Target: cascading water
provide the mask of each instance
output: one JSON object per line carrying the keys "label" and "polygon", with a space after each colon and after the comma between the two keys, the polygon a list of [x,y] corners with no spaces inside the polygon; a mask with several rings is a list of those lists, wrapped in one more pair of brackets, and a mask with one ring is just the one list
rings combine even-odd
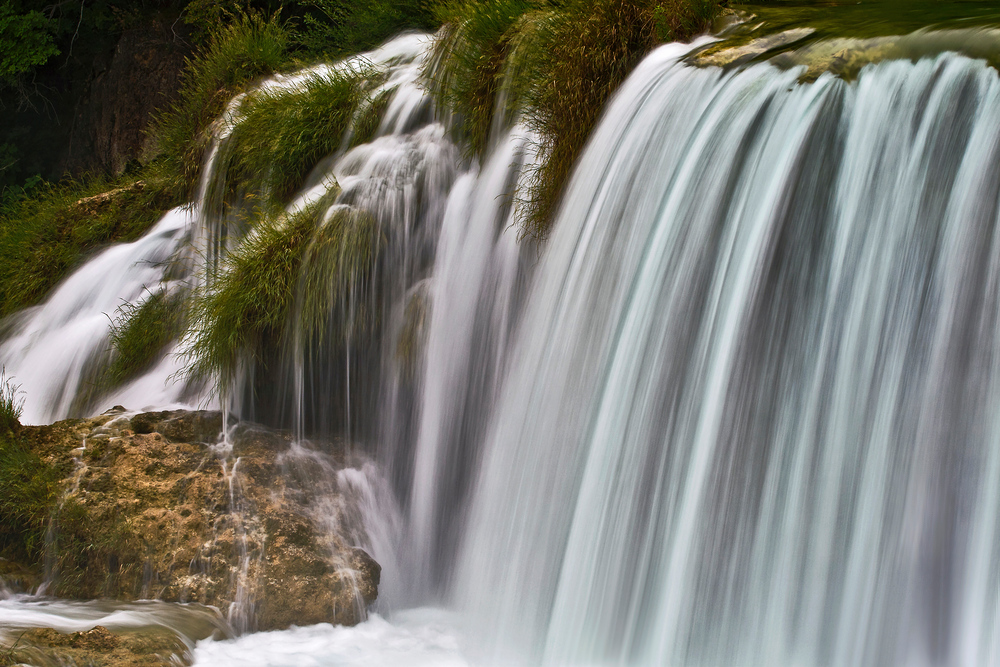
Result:
{"label": "cascading water", "polygon": [[811,85],[796,85],[797,73],[760,65],[732,74],[681,66],[678,47],[664,47],[644,62],[619,94],[576,171],[535,281],[489,436],[454,592],[460,601],[483,616],[473,635],[495,636],[498,647],[547,664],[789,665],[995,665],[1000,635],[997,528],[998,286],[996,239],[1000,190],[1000,80],[984,64],[952,55],[869,66],[853,85],[826,75]]}
{"label": "cascading water", "polygon": [[[484,664],[853,665],[987,665],[1000,663],[1000,426],[995,415],[1000,404],[1000,265],[996,258],[1000,189],[1000,79],[985,63],[953,54],[868,65],[851,83],[828,75],[800,84],[801,71],[760,64],[726,71],[685,65],[690,46],[665,45],[646,58],[618,92],[573,174],[550,237],[540,249],[517,239],[510,197],[533,163],[535,138],[521,128],[495,132],[493,149],[481,167],[463,161],[418,81],[427,38],[410,35],[387,45],[372,61],[388,63],[391,99],[376,140],[339,153],[318,168],[289,211],[321,199],[335,178],[342,190],[332,205],[370,210],[388,237],[380,264],[382,339],[332,354],[298,345],[281,360],[280,386],[263,401],[233,405],[244,416],[360,440],[378,463],[329,474],[331,487],[361,497],[363,541],[387,571],[379,615],[354,629],[319,626],[198,645],[195,664],[465,664],[467,655]],[[58,418],[69,412],[81,366],[105,338],[95,323],[67,376],[47,389],[25,358],[37,341],[68,341],[57,325],[85,310],[60,304],[93,283],[105,264],[147,272],[85,309],[94,318],[164,274],[139,259],[165,260],[183,232],[222,256],[240,241],[213,230],[201,207],[171,213],[144,241],[108,250],[64,283],[47,303],[19,318],[0,355],[28,393],[31,421]],[[325,471],[322,455],[296,448],[287,461]],[[181,395],[144,399],[130,388],[121,400],[175,402]],[[168,373],[159,368],[140,381],[161,383]],[[397,608],[438,604],[450,611]],[[294,76],[264,85],[295,86]]]}

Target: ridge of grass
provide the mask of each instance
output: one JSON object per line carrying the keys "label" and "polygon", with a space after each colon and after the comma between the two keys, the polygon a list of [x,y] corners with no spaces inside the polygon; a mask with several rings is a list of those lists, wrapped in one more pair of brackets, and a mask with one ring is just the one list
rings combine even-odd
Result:
{"label": "ridge of grass", "polygon": [[443,0],[435,11],[444,24],[428,74],[440,103],[457,111],[461,133],[467,137],[474,152],[481,155],[486,153],[498,106],[511,119],[519,111],[525,122],[541,136],[541,161],[526,190],[519,194],[523,233],[544,239],[567,179],[611,95],[645,54],[660,42],[686,40],[709,29],[727,0]]}
{"label": "ridge of grass", "polygon": [[251,11],[234,15],[230,21],[211,33],[206,46],[186,63],[178,100],[154,119],[151,132],[167,169],[179,175],[182,192],[190,198],[194,192],[205,151],[211,139],[210,128],[233,97],[261,77],[275,73],[289,64],[293,35],[290,27],[275,14],[269,16]]}
{"label": "ridge of grass", "polygon": [[0,207],[0,317],[40,301],[72,270],[81,264],[88,255],[110,243],[133,241],[142,236],[166,211],[182,202],[176,195],[173,181],[156,165],[137,175],[127,174],[115,179],[97,177],[78,181],[67,180],[58,184],[42,184],[21,196],[8,196]]}
{"label": "ridge of grass", "polygon": [[328,209],[333,194],[294,214],[274,217],[262,214],[240,246],[230,253],[211,282],[193,295],[187,337],[190,376],[214,381],[215,391],[224,396],[232,387],[240,370],[247,365],[263,365],[288,340],[289,332],[301,330],[311,339],[323,339],[332,314],[342,311],[349,315],[339,320],[338,334],[347,335],[362,328],[369,314],[363,307],[350,310],[339,308],[349,291],[364,283],[377,258],[381,245],[381,234],[373,217],[344,206]]}
{"label": "ridge of grass", "polygon": [[60,475],[56,468],[45,463],[27,444],[21,433],[20,418],[23,406],[20,388],[0,370],[0,557],[27,563],[37,562],[43,551],[48,520],[57,494]]}
{"label": "ridge of grass", "polygon": [[276,205],[285,200],[302,184],[309,172],[324,158],[340,148],[347,130],[359,109],[370,105],[370,90],[379,83],[383,74],[369,67],[354,68],[345,66],[329,72],[312,74],[292,88],[270,88],[249,92],[240,105],[240,117],[227,142],[225,159],[228,165],[227,180],[242,190],[256,193],[268,205]]}

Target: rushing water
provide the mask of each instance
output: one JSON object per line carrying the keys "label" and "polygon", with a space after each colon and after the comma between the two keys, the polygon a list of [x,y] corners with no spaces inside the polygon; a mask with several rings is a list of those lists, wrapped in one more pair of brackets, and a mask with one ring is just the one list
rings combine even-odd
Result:
{"label": "rushing water", "polygon": [[[737,666],[990,665],[1000,663],[1000,82],[984,63],[953,54],[868,65],[852,83],[826,75],[800,85],[798,72],[761,64],[728,71],[682,64],[687,47],[668,45],[650,54],[620,90],[575,171],[550,237],[540,250],[516,239],[509,196],[532,156],[533,138],[521,128],[497,132],[490,158],[480,165],[464,162],[415,81],[424,52],[419,39],[410,36],[391,112],[375,141],[337,156],[329,168],[344,188],[344,202],[372,207],[390,236],[384,338],[363,364],[317,366],[304,354],[291,355],[285,373],[294,410],[249,404],[243,413],[357,434],[378,462],[392,491],[365,492],[369,533],[378,536],[375,557],[391,568],[382,611],[354,629],[321,626],[198,643],[196,665],[488,664]],[[103,255],[77,273],[4,344],[55,331],[58,298],[68,298]],[[107,252],[163,251],[181,213],[173,213],[145,240]],[[323,404],[328,387],[349,382],[352,371],[364,370],[377,388]],[[422,313],[417,360],[399,358],[398,341],[414,311]],[[15,373],[26,386],[34,371],[24,365]],[[67,408],[49,407],[38,418],[54,418]],[[430,603],[448,609],[401,611]]]}

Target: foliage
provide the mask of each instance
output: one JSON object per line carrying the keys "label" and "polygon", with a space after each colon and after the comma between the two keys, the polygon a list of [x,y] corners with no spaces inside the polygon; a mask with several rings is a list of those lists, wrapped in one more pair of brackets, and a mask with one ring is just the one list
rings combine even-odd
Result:
{"label": "foliage", "polygon": [[21,435],[19,421],[22,405],[19,388],[0,371],[0,556],[13,560],[34,561],[39,557],[43,548],[47,522],[56,493],[59,476],[55,468],[44,463],[30,448]]}
{"label": "foliage", "polygon": [[316,230],[304,256],[298,284],[298,326],[307,340],[323,341],[331,324],[334,331],[344,335],[356,335],[368,330],[373,314],[368,309],[369,300],[364,298],[368,293],[370,273],[383,241],[377,222],[370,214],[344,206],[337,206],[330,211]]}
{"label": "foliage", "polygon": [[433,62],[441,64],[433,74],[436,93],[445,107],[453,110],[461,116],[463,133],[473,153],[483,154],[489,149],[488,142],[492,126],[497,93],[508,49],[513,38],[512,29],[523,15],[537,6],[530,0],[456,0],[456,2],[441,4],[436,9],[438,18],[446,23],[446,27],[436,46]]}
{"label": "foliage", "polygon": [[304,0],[300,3],[304,8],[314,10],[303,14],[303,24],[299,34],[299,42],[309,54],[328,57],[348,55],[373,48],[391,36],[406,29],[429,30],[437,26],[426,0],[371,0],[367,2],[358,2],[351,0]]}
{"label": "foliage", "polygon": [[350,148],[372,141],[377,133],[391,98],[389,91],[383,91],[363,105],[355,116],[350,139]]}
{"label": "foliage", "polygon": [[206,47],[187,63],[178,100],[155,120],[152,132],[155,137],[166,168],[180,174],[188,195],[193,191],[204,154],[210,139],[209,129],[234,95],[259,78],[275,72],[288,63],[291,33],[287,25],[275,15],[265,16],[259,13],[239,14],[212,34]]}
{"label": "foliage", "polygon": [[371,70],[346,68],[307,76],[301,83],[291,88],[268,88],[248,93],[240,106],[240,117],[227,144],[228,179],[246,190],[262,194],[267,203],[283,202],[304,180],[309,171],[324,157],[336,151],[359,106],[368,104],[368,87],[377,83],[377,74]]}
{"label": "foliage", "polygon": [[[336,312],[342,298],[363,281],[374,262],[381,244],[376,224],[370,216],[340,206],[320,218],[326,211],[324,200],[293,215],[260,219],[240,246],[228,255],[219,274],[212,283],[194,296],[191,320],[187,335],[191,360],[189,371],[193,376],[214,379],[217,391],[224,394],[232,385],[241,365],[249,363],[266,364],[269,354],[280,349],[295,315],[309,335],[321,335],[330,313]],[[356,328],[365,311],[357,310],[351,313],[348,325]]]}
{"label": "foliage", "polygon": [[503,111],[518,109],[526,122],[542,136],[542,161],[527,192],[521,193],[524,230],[535,237],[544,237],[567,178],[596,123],[607,100],[645,53],[662,40],[685,40],[709,28],[725,0],[445,0],[436,12],[447,25],[439,42],[435,68],[430,72],[440,99],[460,114],[461,128],[476,152],[485,153],[499,102]]}
{"label": "foliage", "polygon": [[163,288],[154,293],[150,292],[147,298],[140,303],[123,303],[117,310],[110,324],[110,337],[112,352],[111,360],[104,373],[104,385],[116,386],[136,377],[149,368],[159,357],[168,344],[180,334],[183,328],[183,305],[184,297],[182,293],[168,294]]}
{"label": "foliage", "polygon": [[174,195],[172,181],[149,169],[142,181],[127,176],[114,181],[102,178],[38,185],[29,194],[5,196],[0,213],[0,317],[22,308],[37,303],[70,271],[80,264],[88,254],[109,243],[136,240],[168,209],[180,203]]}
{"label": "foliage", "polygon": [[245,361],[262,360],[265,349],[280,338],[294,298],[294,288],[303,250],[308,242],[315,222],[310,212],[276,220],[265,219],[259,222],[240,246],[228,255],[221,271],[212,284],[195,295],[192,304],[192,321],[187,334],[192,360],[190,371],[197,377],[212,377],[216,379],[218,391],[224,393],[231,384],[241,363]]}
{"label": "foliage", "polygon": [[51,57],[58,54],[59,50],[54,41],[50,25],[45,16],[40,11],[31,11],[21,14],[16,13],[12,3],[0,4],[0,79],[11,80],[43,64]]}
{"label": "foliage", "polygon": [[15,431],[19,428],[20,424],[19,420],[23,409],[23,400],[20,396],[20,386],[13,383],[12,379],[6,377],[5,370],[0,370],[0,434]]}

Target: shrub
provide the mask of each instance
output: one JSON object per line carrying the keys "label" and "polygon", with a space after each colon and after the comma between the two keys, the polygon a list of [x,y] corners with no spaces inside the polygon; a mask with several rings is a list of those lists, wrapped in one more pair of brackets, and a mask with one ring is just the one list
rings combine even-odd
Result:
{"label": "shrub", "polygon": [[140,375],[157,361],[168,344],[183,331],[183,293],[168,294],[163,288],[154,293],[150,292],[147,298],[138,304],[123,303],[111,319],[109,332],[112,356],[105,370],[102,385],[110,387],[117,386]]}
{"label": "shrub", "polygon": [[155,119],[152,131],[167,168],[182,176],[181,182],[188,197],[192,194],[206,147],[210,139],[209,127],[223,111],[232,97],[260,77],[274,73],[289,62],[290,29],[275,15],[268,17],[258,13],[237,14],[232,21],[211,34],[206,47],[186,65],[178,101]]}

